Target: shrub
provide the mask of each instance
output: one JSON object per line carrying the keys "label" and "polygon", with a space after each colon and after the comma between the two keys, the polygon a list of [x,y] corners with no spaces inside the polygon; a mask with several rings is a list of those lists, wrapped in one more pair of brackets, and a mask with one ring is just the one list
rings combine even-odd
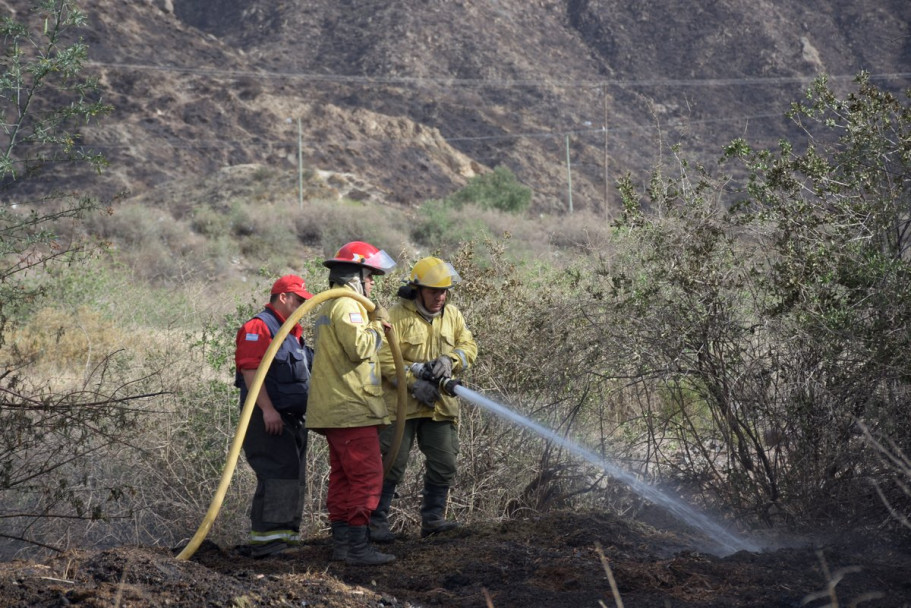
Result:
{"label": "shrub", "polygon": [[14,352],[10,356],[48,368],[55,368],[57,376],[67,372],[90,370],[110,353],[125,346],[125,335],[109,320],[105,319],[97,312],[84,305],[72,312],[48,307],[38,311],[25,323],[11,332],[7,347]]}
{"label": "shrub", "polygon": [[[144,368],[142,377],[132,378],[131,358],[127,352],[85,352],[89,346],[107,348],[115,332],[97,331],[102,319],[87,312],[83,316],[94,327],[85,327],[86,343],[68,342],[76,334],[63,316],[53,337],[45,327],[32,327],[32,338],[46,340],[52,354],[70,354],[87,368],[74,383],[54,388],[42,378],[32,361],[43,354],[11,348],[0,351],[3,371],[0,378],[0,538],[62,551],[71,537],[69,532],[118,511],[118,502],[131,490],[128,480],[97,483],[96,464],[127,446],[141,414],[142,400],[159,393],[154,387],[155,370]],[[0,24],[4,60],[0,84],[0,119],[4,124],[7,144],[0,158],[0,183],[9,184],[35,177],[45,167],[56,167],[62,162],[84,162],[96,168],[104,167],[104,159],[79,145],[78,125],[110,110],[97,99],[96,82],[83,76],[87,47],[73,35],[86,18],[70,1],[44,1],[14,16],[30,21],[21,23],[6,15]],[[54,228],[63,219],[81,220],[99,204],[88,197],[51,196],[21,204],[25,214],[6,203],[0,204],[0,258],[5,262],[0,277],[0,347],[6,338],[12,313],[22,325],[42,293],[53,293],[53,285],[45,272],[83,248],[83,244],[60,240]],[[53,318],[57,311],[41,314]]]}
{"label": "shrub", "polygon": [[[507,240],[466,243],[457,251],[447,256],[464,280],[450,292],[449,301],[459,307],[479,346],[479,359],[463,380],[470,387],[534,421],[595,449],[602,449],[610,430],[601,417],[606,392],[599,390],[599,382],[586,374],[588,354],[578,332],[584,328],[583,318],[570,307],[579,285],[562,272],[541,264],[520,264],[510,261],[506,250]],[[605,472],[580,462],[563,449],[512,422],[465,402],[461,411],[459,473],[450,505],[462,519],[499,517],[601,501],[600,506],[617,498],[606,491]],[[393,508],[398,522],[415,519],[423,481],[419,457],[413,460]],[[412,261],[406,261],[381,285],[377,300],[392,306],[398,279],[408,273]]]}
{"label": "shrub", "polygon": [[795,105],[791,114],[806,130],[811,144],[800,154],[786,141],[775,151],[753,151],[741,140],[730,146],[727,156],[744,160],[749,178],[730,213],[725,179],[717,179],[679,157],[675,174],[664,167],[653,175],[646,194],[638,194],[629,179],[622,186],[625,213],[614,240],[622,254],[595,270],[604,280],[588,287],[584,305],[597,355],[590,361],[601,376],[624,383],[626,392],[641,405],[641,417],[630,423],[630,437],[640,437],[654,466],[681,475],[707,498],[721,497],[727,506],[764,518],[857,515],[872,511],[863,479],[888,476],[871,458],[857,430],[858,420],[903,451],[911,440],[911,426],[901,423],[911,370],[907,362],[911,316],[907,251],[909,218],[904,207],[910,164],[902,142],[910,142],[911,110],[861,77],[858,90],[842,102],[820,80],[809,90],[807,103]]}
{"label": "shrub", "polygon": [[571,214],[566,214],[555,217],[549,217],[541,221],[548,226],[547,241],[559,251],[572,251],[589,255],[608,257],[605,253],[615,229],[606,218],[599,216],[587,211],[582,211]]}
{"label": "shrub", "polygon": [[504,166],[498,166],[493,171],[472,177],[466,186],[446,199],[446,202],[459,209],[468,203],[486,209],[493,209],[516,214],[526,211],[530,204],[532,196],[532,190],[518,182],[511,170]]}
{"label": "shrub", "polygon": [[426,201],[418,211],[417,217],[411,228],[411,238],[416,242],[428,248],[438,249],[443,252],[454,252],[464,243],[482,241],[492,236],[487,227],[481,219],[470,214],[461,212],[456,208],[444,201]]}
{"label": "shrub", "polygon": [[333,254],[345,243],[356,240],[369,242],[393,255],[410,249],[407,232],[397,225],[393,214],[388,210],[373,204],[348,200],[332,203],[323,201],[307,212],[313,214],[310,224],[319,226],[319,247],[324,255],[329,256]]}

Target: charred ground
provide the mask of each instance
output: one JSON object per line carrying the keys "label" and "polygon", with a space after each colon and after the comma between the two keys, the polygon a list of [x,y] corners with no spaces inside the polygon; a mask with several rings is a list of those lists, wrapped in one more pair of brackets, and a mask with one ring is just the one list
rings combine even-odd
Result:
{"label": "charred ground", "polygon": [[50,606],[244,606],[403,607],[410,606],[580,608],[584,606],[613,606],[615,601],[598,546],[604,554],[624,605],[637,608],[774,607],[840,605],[911,606],[911,542],[877,527],[821,539],[789,539],[789,547],[754,553],[742,551],[722,558],[694,549],[706,541],[693,533],[669,528],[657,517],[653,525],[600,513],[556,512],[533,518],[468,526],[448,535],[421,539],[415,534],[405,535],[389,549],[399,560],[383,567],[354,567],[329,561],[328,537],[311,538],[294,551],[258,561],[245,557],[233,548],[204,543],[190,561],[177,561],[169,550],[133,547],[68,552],[41,563],[11,562],[0,565],[0,607]]}

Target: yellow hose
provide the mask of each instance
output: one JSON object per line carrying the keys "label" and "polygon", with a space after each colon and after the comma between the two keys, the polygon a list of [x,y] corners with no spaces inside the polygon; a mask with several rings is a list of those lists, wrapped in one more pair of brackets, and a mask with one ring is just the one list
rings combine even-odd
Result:
{"label": "yellow hose", "polygon": [[394,329],[390,329],[387,334],[387,341],[395,363],[397,386],[397,402],[394,437],[390,447],[385,457],[384,468],[384,477],[387,475],[397,457],[403,436],[405,423],[407,396],[407,389],[404,362]]}
{"label": "yellow hose", "polygon": [[[194,554],[208,533],[219,512],[234,472],[253,409],[271,363],[286,337],[302,317],[324,301],[340,297],[350,297],[356,299],[369,311],[373,311],[376,305],[367,298],[353,291],[343,288],[334,288],[315,295],[292,313],[273,338],[258,368],[241,412],[238,424],[219,485],[201,525],[187,545],[177,556],[177,560],[187,560]],[[384,464],[384,471],[387,472],[398,452],[404,430],[406,395],[404,365],[398,343],[393,331],[389,331],[386,335],[395,363],[398,386],[398,396],[395,439]]]}

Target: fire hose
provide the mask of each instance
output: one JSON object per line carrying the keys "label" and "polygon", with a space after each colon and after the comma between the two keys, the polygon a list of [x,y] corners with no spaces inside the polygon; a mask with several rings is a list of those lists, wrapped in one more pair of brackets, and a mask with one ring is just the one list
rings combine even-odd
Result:
{"label": "fire hose", "polygon": [[[340,297],[350,297],[358,301],[369,311],[375,310],[375,304],[367,298],[353,291],[343,288],[335,288],[316,294],[292,313],[273,338],[258,368],[241,411],[240,417],[222,474],[221,480],[204,519],[193,537],[177,556],[177,560],[187,560],[194,554],[208,533],[219,512],[231,481],[254,407],[268,370],[276,354],[293,327],[302,317],[324,301]],[[407,391],[403,359],[394,331],[390,329],[386,333],[386,340],[390,348],[395,364],[397,383],[397,404],[394,439],[385,457],[384,468],[384,475],[388,472],[394,462],[399,450],[404,431]]]}

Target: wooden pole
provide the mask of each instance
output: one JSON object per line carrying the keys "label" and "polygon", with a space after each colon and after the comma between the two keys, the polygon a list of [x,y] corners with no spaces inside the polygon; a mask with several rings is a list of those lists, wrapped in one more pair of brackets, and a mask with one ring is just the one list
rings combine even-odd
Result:
{"label": "wooden pole", "polygon": [[610,185],[609,176],[608,127],[608,108],[607,85],[602,85],[603,101],[603,124],[602,129],[604,133],[604,209],[606,213],[610,213],[609,198],[609,189]]}
{"label": "wooden pole", "polygon": [[299,180],[299,207],[302,211],[303,205],[303,173],[302,150],[302,133],[301,120],[299,117],[297,121],[298,125],[298,158]]}
{"label": "wooden pole", "polygon": [[567,133],[565,137],[566,155],[568,185],[568,210],[571,215],[573,212],[572,189],[571,167],[569,141],[569,134]]}

